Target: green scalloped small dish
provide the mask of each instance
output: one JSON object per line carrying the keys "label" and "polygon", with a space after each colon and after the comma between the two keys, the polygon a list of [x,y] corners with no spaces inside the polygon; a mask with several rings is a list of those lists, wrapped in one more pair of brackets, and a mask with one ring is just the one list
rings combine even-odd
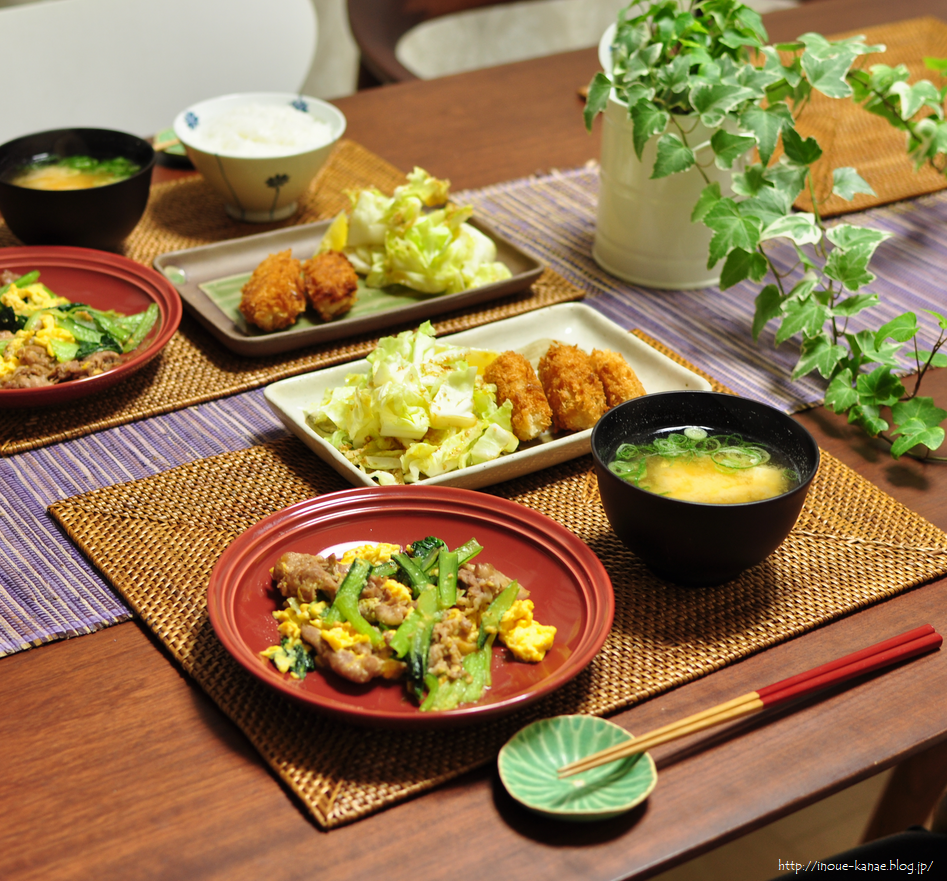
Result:
{"label": "green scalloped small dish", "polygon": [[570,821],[587,821],[608,819],[628,812],[647,798],[657,783],[657,771],[649,753],[640,753],[561,780],[556,774],[559,767],[629,739],[633,736],[620,726],[601,718],[585,715],[564,715],[537,721],[523,728],[504,745],[498,756],[499,776],[511,796],[533,812],[551,818]]}

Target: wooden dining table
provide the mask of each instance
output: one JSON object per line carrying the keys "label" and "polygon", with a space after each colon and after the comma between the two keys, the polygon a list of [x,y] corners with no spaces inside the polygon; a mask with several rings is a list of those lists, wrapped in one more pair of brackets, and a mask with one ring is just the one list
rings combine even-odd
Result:
{"label": "wooden dining table", "polygon": [[[0,660],[0,879],[286,879],[531,878],[622,879],[652,876],[891,767],[898,766],[873,832],[892,831],[922,820],[947,775],[947,651],[937,652],[805,701],[786,712],[766,714],[654,749],[660,782],[643,807],[613,820],[573,824],[550,821],[526,811],[507,794],[492,763],[350,825],[324,832],[311,822],[239,730],[171,659],[148,629],[135,620],[26,650]],[[595,50],[583,50],[444,78],[386,86],[339,99],[350,137],[401,169],[419,165],[461,190],[583,164],[598,157],[599,132],[585,133],[579,91],[598,69]],[[947,634],[947,579],[941,579],[861,610],[618,713],[611,719],[634,732],[643,732],[927,622]],[[796,416],[829,453],[943,530],[947,530],[947,467],[890,454],[887,446],[819,406]],[[786,40],[810,29],[829,34],[926,14],[947,20],[947,0],[817,0],[764,17],[772,40]],[[926,378],[926,392],[947,403],[947,369]],[[779,874],[778,856],[772,855],[771,875]],[[160,170],[157,181],[180,173]]]}

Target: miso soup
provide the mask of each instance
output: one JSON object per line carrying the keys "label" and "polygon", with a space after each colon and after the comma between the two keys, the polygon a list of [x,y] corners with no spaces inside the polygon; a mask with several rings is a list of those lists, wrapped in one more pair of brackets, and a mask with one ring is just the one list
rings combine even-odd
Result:
{"label": "miso soup", "polygon": [[34,189],[49,190],[64,190],[85,189],[112,184],[136,174],[140,170],[140,166],[123,157],[101,160],[86,156],[74,156],[66,157],[46,156],[20,168],[6,180],[13,185]]}
{"label": "miso soup", "polygon": [[772,448],[734,434],[709,432],[702,427],[687,427],[663,430],[633,443],[621,444],[609,466],[610,470],[623,479],[645,490],[680,500],[712,504],[735,504],[758,501],[783,494],[800,483],[799,475]]}

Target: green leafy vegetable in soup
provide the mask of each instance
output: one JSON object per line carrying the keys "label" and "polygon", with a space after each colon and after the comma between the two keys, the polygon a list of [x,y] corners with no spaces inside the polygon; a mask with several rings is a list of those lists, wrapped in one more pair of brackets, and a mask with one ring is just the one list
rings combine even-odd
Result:
{"label": "green leafy vegetable in soup", "polygon": [[703,428],[690,426],[663,432],[640,443],[625,443],[619,447],[609,467],[613,473],[642,489],[681,500],[713,504],[735,504],[762,500],[785,493],[799,482],[797,472],[775,460],[772,452],[764,446],[732,434],[710,434]]}
{"label": "green leafy vegetable in soup", "polygon": [[33,189],[50,190],[62,190],[85,189],[112,184],[132,176],[141,170],[141,166],[123,157],[100,160],[87,156],[56,157],[52,156],[40,159],[18,169],[7,181],[14,185]]}

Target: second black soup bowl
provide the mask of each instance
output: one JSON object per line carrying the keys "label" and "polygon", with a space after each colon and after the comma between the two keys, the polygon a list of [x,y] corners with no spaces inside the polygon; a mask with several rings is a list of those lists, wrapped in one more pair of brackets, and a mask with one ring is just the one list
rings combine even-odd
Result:
{"label": "second black soup bowl", "polygon": [[[156,155],[150,144],[135,135],[106,129],[73,128],[48,131],[18,138],[0,146],[0,212],[12,232],[26,245],[63,245],[114,250],[138,223],[146,207]],[[50,156],[60,157],[87,156],[101,160],[123,157],[140,166],[140,170],[128,178],[106,185],[87,189],[43,190],[17,186],[9,181],[19,168]]]}
{"label": "second black soup bowl", "polygon": [[[796,521],[820,462],[819,448],[807,430],[786,414],[766,404],[731,395],[702,391],[674,391],[641,396],[614,407],[599,420],[591,435],[591,445],[602,503],[614,532],[660,579],[684,586],[709,586],[724,583],[763,561],[783,542]],[[620,445],[664,429],[681,429],[692,426],[702,428],[710,434],[732,433],[776,451],[798,475],[801,482],[785,493],[765,500],[735,504],[715,504],[684,501],[649,492],[617,476],[609,468]]]}

